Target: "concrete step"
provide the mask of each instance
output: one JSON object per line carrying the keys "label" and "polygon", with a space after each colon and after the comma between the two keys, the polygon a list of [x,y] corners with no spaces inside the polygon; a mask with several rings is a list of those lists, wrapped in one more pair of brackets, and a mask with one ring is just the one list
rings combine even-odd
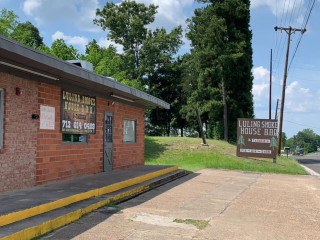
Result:
{"label": "concrete step", "polygon": [[113,192],[154,178],[173,171],[177,170],[178,166],[156,166],[146,165],[119,170],[115,170],[110,172],[84,176],[68,180],[39,186],[3,194],[0,194],[0,227],[18,221],[34,216],[90,198]]}
{"label": "concrete step", "polygon": [[89,198],[46,212],[44,212],[35,216],[22,220],[0,227],[0,240],[24,240],[33,238],[41,235],[77,220],[86,214],[108,204],[115,204],[127,200],[145,192],[160,186],[176,179],[184,176],[187,174],[185,170],[175,170],[157,177],[117,190],[113,192]]}

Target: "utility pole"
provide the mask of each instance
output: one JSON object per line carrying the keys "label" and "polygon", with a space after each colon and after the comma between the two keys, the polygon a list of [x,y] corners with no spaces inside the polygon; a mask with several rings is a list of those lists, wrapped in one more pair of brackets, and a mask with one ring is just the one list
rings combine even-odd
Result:
{"label": "utility pole", "polygon": [[283,30],[288,34],[288,38],[286,55],[286,59],[284,71],[284,75],[282,93],[281,103],[280,114],[279,128],[278,147],[278,155],[280,155],[281,151],[282,129],[283,121],[283,115],[285,98],[285,94],[287,75],[288,60],[289,54],[290,42],[291,38],[291,34],[296,32],[299,31],[303,34],[306,30],[307,29],[299,29],[293,28],[290,26],[289,28],[279,27],[275,26],[277,27],[274,28],[276,32],[278,30],[284,31]]}
{"label": "utility pole", "polygon": [[271,120],[271,106],[272,90],[272,49],[271,49],[270,64],[270,83],[269,98],[269,120]]}
{"label": "utility pole", "polygon": [[275,116],[275,120],[277,120],[277,115],[278,107],[279,99],[277,99],[276,109]]}

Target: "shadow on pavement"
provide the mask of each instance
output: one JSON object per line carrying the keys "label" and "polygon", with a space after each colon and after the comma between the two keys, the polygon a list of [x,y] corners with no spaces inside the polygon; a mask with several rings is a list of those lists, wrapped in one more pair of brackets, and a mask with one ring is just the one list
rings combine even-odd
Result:
{"label": "shadow on pavement", "polygon": [[[129,208],[139,205],[166,192],[173,188],[178,186],[200,175],[200,173],[191,173],[178,179],[163,185],[157,188],[152,189],[149,191],[138,195],[117,205],[108,205],[92,212],[76,221],[58,229],[52,232],[35,239],[58,240],[63,240],[72,239],[96,226],[105,221],[110,217],[115,214],[121,214],[122,209]],[[174,199],[169,199],[167,200],[171,201]],[[108,236],[106,232],[106,240]]]}

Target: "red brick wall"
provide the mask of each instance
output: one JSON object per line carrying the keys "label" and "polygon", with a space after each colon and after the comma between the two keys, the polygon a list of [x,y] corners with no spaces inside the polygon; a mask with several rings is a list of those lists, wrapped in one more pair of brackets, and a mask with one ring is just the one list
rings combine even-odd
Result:
{"label": "red brick wall", "polygon": [[[0,192],[29,187],[35,185],[35,171],[36,143],[38,120],[32,120],[31,115],[38,112],[37,97],[38,99],[38,83],[33,81],[25,81],[24,79],[0,72],[0,88],[5,89],[4,136],[4,146],[3,150],[0,150]],[[19,96],[16,95],[16,87],[22,88],[22,94]]]}
{"label": "red brick wall", "polygon": [[[114,113],[114,169],[123,168],[144,164],[144,109],[134,107],[116,102],[113,105],[111,101],[97,97],[97,105],[96,134],[89,135],[88,144],[76,145],[66,144],[62,142],[62,135],[60,132],[60,120],[61,88],[50,85],[20,78],[12,75],[0,72],[0,88],[5,89],[4,145],[4,149],[0,151],[0,192],[23,188],[46,183],[65,179],[84,174],[91,174],[103,171],[103,129],[104,111],[109,111]],[[40,105],[46,105],[55,107],[55,130],[39,130],[40,120],[31,120],[32,113],[40,114]],[[137,120],[137,143],[133,144],[123,144],[123,120],[126,118]],[[23,91],[21,96],[16,96],[15,87],[20,87]]]}
{"label": "red brick wall", "polygon": [[[61,89],[47,84],[41,83],[39,89],[38,110],[41,104],[55,107],[55,130],[39,130],[38,134],[36,166],[36,184],[43,184],[48,182],[66,179],[75,176],[85,174],[91,174],[101,172],[103,168],[103,127],[104,111],[110,111],[114,113],[114,169],[127,167],[144,164],[144,109],[138,108],[115,102],[112,106],[111,101],[97,97],[96,135],[89,135],[88,144],[76,145],[66,144],[62,143],[62,135],[60,132],[60,119]],[[137,120],[137,144],[123,144],[123,118],[128,118]]]}

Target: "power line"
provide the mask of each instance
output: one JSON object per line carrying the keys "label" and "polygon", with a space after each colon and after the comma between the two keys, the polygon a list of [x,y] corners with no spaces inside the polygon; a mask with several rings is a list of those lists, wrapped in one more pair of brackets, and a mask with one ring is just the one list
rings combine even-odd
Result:
{"label": "power line", "polygon": [[316,127],[312,126],[299,123],[287,120],[284,120],[287,122],[298,125],[311,128],[315,129],[319,129],[320,131],[320,128],[318,127]]}
{"label": "power line", "polygon": [[[303,34],[301,34],[295,49],[289,65],[289,68],[288,68],[290,72],[290,68],[293,60],[295,56],[297,51],[302,39]],[[310,17],[311,14],[314,7],[315,3],[316,0],[313,0],[313,2],[310,8],[309,13],[306,19],[305,24],[303,29],[306,29],[306,27],[309,21]]]}
{"label": "power line", "polygon": [[287,32],[288,38],[285,65],[283,83],[282,92],[282,96],[280,112],[279,130],[279,134],[278,141],[279,141],[278,146],[278,153],[280,156],[281,142],[282,135],[283,115],[285,98],[285,92],[286,84],[288,69],[288,58],[289,54],[290,42],[291,34],[293,34],[295,32],[300,31],[302,35],[306,30],[304,29],[299,29],[293,28],[290,26],[289,28],[281,27],[277,27],[276,25],[275,30],[275,31],[279,30]]}

